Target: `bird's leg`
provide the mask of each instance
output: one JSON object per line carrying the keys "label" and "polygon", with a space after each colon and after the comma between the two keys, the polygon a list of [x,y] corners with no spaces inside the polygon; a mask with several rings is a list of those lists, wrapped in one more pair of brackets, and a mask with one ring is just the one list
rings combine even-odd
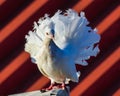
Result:
{"label": "bird's leg", "polygon": [[46,91],[52,90],[55,84],[56,83],[51,83],[49,87],[45,89],[48,90]]}
{"label": "bird's leg", "polygon": [[55,83],[51,78],[51,83],[49,87],[47,88],[42,89],[42,92],[46,92],[47,91],[52,90],[55,84]]}
{"label": "bird's leg", "polygon": [[62,83],[62,84],[57,87],[60,88],[64,90],[66,87],[65,82]]}
{"label": "bird's leg", "polygon": [[65,83],[64,82],[61,84],[61,88],[64,90],[66,87]]}
{"label": "bird's leg", "polygon": [[69,95],[69,91],[65,84],[65,83],[64,81],[61,85],[61,88],[67,92]]}

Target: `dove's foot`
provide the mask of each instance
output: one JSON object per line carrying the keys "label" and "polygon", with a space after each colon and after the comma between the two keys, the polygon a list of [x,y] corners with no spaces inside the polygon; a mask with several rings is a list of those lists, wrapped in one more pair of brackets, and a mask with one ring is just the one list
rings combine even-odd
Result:
{"label": "dove's foot", "polygon": [[62,83],[62,84],[54,86],[52,87],[55,89],[64,89],[62,90],[66,89],[66,87],[65,83]]}
{"label": "dove's foot", "polygon": [[66,87],[65,83],[63,83],[58,87],[64,90]]}
{"label": "dove's foot", "polygon": [[62,89],[68,91],[66,87],[65,83],[63,83],[59,85],[53,84],[52,84],[47,88],[42,89],[41,92],[45,92],[49,91],[53,89]]}
{"label": "dove's foot", "polygon": [[54,86],[52,83],[48,88],[41,89],[41,92],[46,92],[52,90]]}
{"label": "dove's foot", "polygon": [[66,83],[62,83],[61,88],[64,90],[66,90],[66,92],[69,92],[65,84]]}

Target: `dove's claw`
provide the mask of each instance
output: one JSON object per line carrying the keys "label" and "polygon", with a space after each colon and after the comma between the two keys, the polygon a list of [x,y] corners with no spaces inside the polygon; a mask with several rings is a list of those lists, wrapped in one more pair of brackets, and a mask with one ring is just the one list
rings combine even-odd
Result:
{"label": "dove's claw", "polygon": [[64,90],[66,87],[65,83],[62,83],[61,88]]}
{"label": "dove's claw", "polygon": [[53,86],[52,84],[47,88],[45,89],[48,90],[48,91],[53,89],[54,84]]}
{"label": "dove's claw", "polygon": [[42,92],[46,92],[52,90],[54,85],[52,84],[47,88],[41,89]]}
{"label": "dove's claw", "polygon": [[55,88],[59,89],[59,88],[64,90],[66,87],[65,83],[61,83],[63,84],[52,87]]}

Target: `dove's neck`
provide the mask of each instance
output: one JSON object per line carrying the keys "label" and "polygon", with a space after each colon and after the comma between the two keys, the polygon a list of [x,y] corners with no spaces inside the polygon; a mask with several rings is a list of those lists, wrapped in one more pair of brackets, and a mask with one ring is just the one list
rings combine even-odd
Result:
{"label": "dove's neck", "polygon": [[44,43],[46,46],[50,46],[49,45],[52,39],[51,38],[47,38],[47,36],[44,41]]}

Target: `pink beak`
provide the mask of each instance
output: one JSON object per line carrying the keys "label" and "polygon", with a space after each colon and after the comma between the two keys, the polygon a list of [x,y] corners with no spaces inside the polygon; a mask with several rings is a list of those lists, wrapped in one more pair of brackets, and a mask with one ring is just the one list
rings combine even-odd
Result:
{"label": "pink beak", "polygon": [[50,38],[53,39],[54,39],[54,35],[50,35]]}

